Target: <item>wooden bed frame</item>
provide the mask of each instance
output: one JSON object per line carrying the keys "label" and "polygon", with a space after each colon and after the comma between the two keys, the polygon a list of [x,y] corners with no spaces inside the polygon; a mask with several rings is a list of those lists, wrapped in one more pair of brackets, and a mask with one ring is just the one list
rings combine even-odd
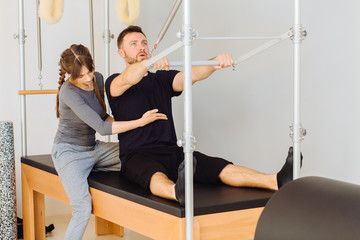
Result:
{"label": "wooden bed frame", "polygon": [[[147,191],[129,182],[122,180],[116,172],[97,172],[90,175],[88,179],[93,202],[93,213],[96,217],[96,235],[115,234],[123,237],[125,227],[154,239],[175,240],[185,240],[185,219],[184,208],[180,207],[178,203],[153,196]],[[193,240],[206,239],[244,239],[248,240],[254,238],[256,225],[265,204],[274,192],[271,191],[247,188],[234,188],[223,185],[198,185],[194,184],[194,221]],[[23,210],[24,240],[45,240],[45,207],[44,194],[69,204],[69,201],[53,166],[50,155],[35,155],[21,158]]]}

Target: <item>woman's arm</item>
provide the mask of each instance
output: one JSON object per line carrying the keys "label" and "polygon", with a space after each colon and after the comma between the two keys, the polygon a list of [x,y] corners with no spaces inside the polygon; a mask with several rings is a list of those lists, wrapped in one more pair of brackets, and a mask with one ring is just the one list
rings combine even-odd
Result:
{"label": "woman's arm", "polygon": [[[68,106],[75,115],[85,124],[89,126],[101,135],[110,135],[112,130],[112,123],[104,121],[88,104],[82,97],[81,95],[75,92],[68,88],[64,88],[61,92],[59,97],[61,102]],[[61,117],[61,112],[60,115]]]}
{"label": "woman's arm", "polygon": [[63,91],[60,97],[60,101],[62,101],[86,124],[92,128],[101,135],[107,135],[116,134],[124,132],[140,127],[144,126],[148,124],[157,120],[168,120],[165,114],[158,113],[158,109],[155,109],[145,112],[142,117],[136,120],[128,121],[116,121],[110,116],[106,117],[105,122],[84,100],[80,95],[72,91]]}
{"label": "woman's arm", "polygon": [[167,120],[167,116],[165,114],[159,113],[158,114],[158,109],[154,109],[148,111],[144,113],[142,117],[136,120],[128,121],[114,121],[112,124],[112,134],[116,134],[125,132],[140,127],[142,127],[157,120]]}

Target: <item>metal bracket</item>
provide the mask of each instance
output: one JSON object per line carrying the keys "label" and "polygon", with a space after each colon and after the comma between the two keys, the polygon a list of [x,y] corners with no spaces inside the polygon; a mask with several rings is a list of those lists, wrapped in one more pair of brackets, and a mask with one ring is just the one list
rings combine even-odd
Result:
{"label": "metal bracket", "polygon": [[294,139],[295,133],[294,128],[293,126],[289,126],[289,128],[291,132],[290,135],[289,133],[291,139],[293,139],[293,142],[302,142],[300,141],[304,140],[305,136],[306,136],[307,132],[305,128],[302,128],[301,124],[298,128],[297,126],[298,133],[297,131],[298,135],[298,139]]}
{"label": "metal bracket", "polygon": [[294,41],[296,43],[298,43],[305,39],[307,35],[307,30],[306,32],[305,28],[300,25],[295,25],[295,26],[290,28],[289,35],[290,39]]}
{"label": "metal bracket", "polygon": [[25,30],[19,30],[19,33],[18,34],[14,34],[13,37],[14,39],[18,39],[19,43],[20,44],[24,44],[25,42],[25,38],[27,38],[27,35],[25,35]]}
{"label": "metal bracket", "polygon": [[112,38],[113,40],[114,38],[114,34],[111,33],[109,29],[106,34],[105,30],[102,36],[102,39],[103,37],[105,43],[110,43]]}
{"label": "metal bracket", "polygon": [[[191,40],[192,41],[198,37],[198,32],[194,29],[190,27],[191,37],[190,41]],[[185,40],[184,39],[184,31],[179,31],[178,33],[177,31],[176,37],[181,41]]]}
{"label": "metal bracket", "polygon": [[[195,146],[196,140],[194,136],[190,136],[191,145],[190,148],[191,151],[195,151],[196,146],[195,148]],[[177,145],[180,147],[184,147],[186,142],[186,141],[183,136],[182,138],[177,140]]]}

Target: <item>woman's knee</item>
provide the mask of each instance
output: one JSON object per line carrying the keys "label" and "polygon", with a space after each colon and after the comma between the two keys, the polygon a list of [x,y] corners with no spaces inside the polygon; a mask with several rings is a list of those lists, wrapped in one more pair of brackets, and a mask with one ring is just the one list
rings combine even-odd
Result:
{"label": "woman's knee", "polygon": [[83,220],[87,220],[90,218],[92,211],[92,205],[91,200],[89,201],[82,201],[73,205],[73,217],[77,217],[83,219]]}

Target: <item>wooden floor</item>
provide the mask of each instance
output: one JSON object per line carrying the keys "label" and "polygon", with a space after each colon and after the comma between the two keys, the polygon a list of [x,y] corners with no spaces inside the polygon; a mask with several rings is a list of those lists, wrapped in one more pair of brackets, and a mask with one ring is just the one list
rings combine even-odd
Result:
{"label": "wooden floor", "polygon": [[[90,221],[83,238],[85,240],[150,240],[151,238],[141,235],[128,229],[125,229],[124,237],[119,237],[114,235],[96,236],[95,231],[95,218],[93,214]],[[50,224],[54,224],[55,228],[52,232],[46,235],[47,240],[63,240],[69,222],[72,215],[60,215],[58,216],[50,216],[46,217],[45,221],[47,226]]]}

